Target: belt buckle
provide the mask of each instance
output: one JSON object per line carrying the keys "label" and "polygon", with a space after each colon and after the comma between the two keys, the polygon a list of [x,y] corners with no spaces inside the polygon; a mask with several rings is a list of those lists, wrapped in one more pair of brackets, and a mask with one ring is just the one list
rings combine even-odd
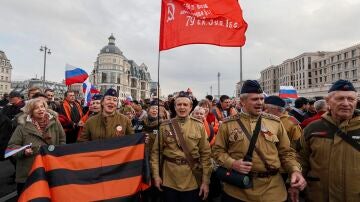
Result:
{"label": "belt buckle", "polygon": [[180,158],[176,158],[175,161],[177,165],[181,165],[182,164],[182,160]]}

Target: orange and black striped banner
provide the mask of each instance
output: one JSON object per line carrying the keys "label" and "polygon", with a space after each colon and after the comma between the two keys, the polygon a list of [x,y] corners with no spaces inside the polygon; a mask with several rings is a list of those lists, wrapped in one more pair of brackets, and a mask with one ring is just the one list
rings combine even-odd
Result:
{"label": "orange and black striped banner", "polygon": [[66,145],[41,147],[40,153],[35,159],[23,192],[18,201],[68,201],[120,201],[125,202],[138,201],[140,191],[148,187],[150,179],[148,160],[145,156],[144,134],[140,133],[111,139]]}

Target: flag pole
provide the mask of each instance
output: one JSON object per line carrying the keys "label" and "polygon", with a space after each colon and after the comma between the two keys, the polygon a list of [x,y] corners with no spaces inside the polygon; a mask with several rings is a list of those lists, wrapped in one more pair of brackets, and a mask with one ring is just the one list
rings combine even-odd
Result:
{"label": "flag pole", "polygon": [[242,83],[243,79],[242,64],[242,47],[240,47],[240,85]]}
{"label": "flag pole", "polygon": [[159,142],[161,141],[160,136],[160,65],[161,57],[160,40],[162,40],[161,37],[161,27],[163,11],[163,2],[162,0],[160,5],[161,7],[160,19],[159,36],[159,46],[158,55],[157,74],[157,93],[158,101],[157,99],[158,114],[157,121],[158,119],[157,128],[157,132],[158,148],[158,165],[159,175],[161,179],[162,177],[162,165],[161,159],[162,155],[161,153],[162,149],[161,148],[162,144]]}

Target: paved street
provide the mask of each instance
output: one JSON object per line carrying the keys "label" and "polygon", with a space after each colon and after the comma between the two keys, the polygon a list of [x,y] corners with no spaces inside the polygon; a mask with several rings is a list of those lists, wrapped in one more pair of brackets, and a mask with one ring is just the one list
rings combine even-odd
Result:
{"label": "paved street", "polygon": [[16,201],[14,200],[5,200],[4,197],[5,196],[15,191],[16,190],[16,186],[14,182],[13,181],[12,175],[14,172],[14,167],[9,160],[5,160],[7,161],[0,161],[0,202],[5,201]]}

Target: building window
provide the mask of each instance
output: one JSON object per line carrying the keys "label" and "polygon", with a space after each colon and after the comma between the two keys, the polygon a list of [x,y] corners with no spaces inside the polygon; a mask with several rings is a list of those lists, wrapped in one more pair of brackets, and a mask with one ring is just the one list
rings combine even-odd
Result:
{"label": "building window", "polygon": [[5,77],[1,76],[1,80],[4,80],[4,78]]}
{"label": "building window", "polygon": [[115,72],[111,72],[110,74],[111,76],[110,83],[114,84],[115,82],[116,84],[116,73]]}
{"label": "building window", "polygon": [[117,78],[117,83],[120,84],[121,84],[121,75],[122,74],[118,73]]}
{"label": "building window", "polygon": [[348,62],[345,62],[344,64],[344,68],[347,69],[348,65]]}
{"label": "building window", "polygon": [[308,77],[311,77],[311,72],[308,72]]}
{"label": "building window", "polygon": [[335,69],[335,65],[332,65],[332,70],[334,73]]}
{"label": "building window", "polygon": [[345,78],[349,78],[349,72],[347,70],[345,73]]}
{"label": "building window", "polygon": [[322,69],[320,69],[319,72],[320,76],[322,73]]}
{"label": "building window", "polygon": [[355,69],[356,70],[352,70],[353,78],[356,78],[357,76],[357,70]]}
{"label": "building window", "polygon": [[315,83],[318,83],[318,78],[315,78]]}
{"label": "building window", "polygon": [[338,71],[342,70],[341,69],[341,64],[338,64]]}
{"label": "building window", "polygon": [[356,50],[352,50],[351,53],[352,51],[352,57],[355,57]]}
{"label": "building window", "polygon": [[318,78],[320,79],[320,82],[322,82],[322,77]]}
{"label": "building window", "polygon": [[335,62],[334,61],[334,56],[332,56],[331,59],[331,63]]}
{"label": "building window", "polygon": [[337,60],[338,62],[341,58],[341,55],[339,55],[341,54],[337,55]]}
{"label": "building window", "polygon": [[334,82],[335,78],[335,74],[332,74],[332,79]]}
{"label": "building window", "polygon": [[352,67],[355,67],[356,65],[356,60],[352,60]]}
{"label": "building window", "polygon": [[6,86],[5,84],[5,90],[9,89],[8,88],[7,84]]}
{"label": "building window", "polygon": [[8,69],[6,69],[6,73],[9,73]]}
{"label": "building window", "polygon": [[107,74],[104,72],[102,72],[102,77],[101,81],[102,79],[102,83],[106,83],[107,81]]}
{"label": "building window", "polygon": [[344,54],[344,59],[347,59],[348,55],[348,53],[346,51]]}
{"label": "building window", "polygon": [[338,73],[338,79],[341,79],[342,77],[342,73],[340,73],[342,72]]}

